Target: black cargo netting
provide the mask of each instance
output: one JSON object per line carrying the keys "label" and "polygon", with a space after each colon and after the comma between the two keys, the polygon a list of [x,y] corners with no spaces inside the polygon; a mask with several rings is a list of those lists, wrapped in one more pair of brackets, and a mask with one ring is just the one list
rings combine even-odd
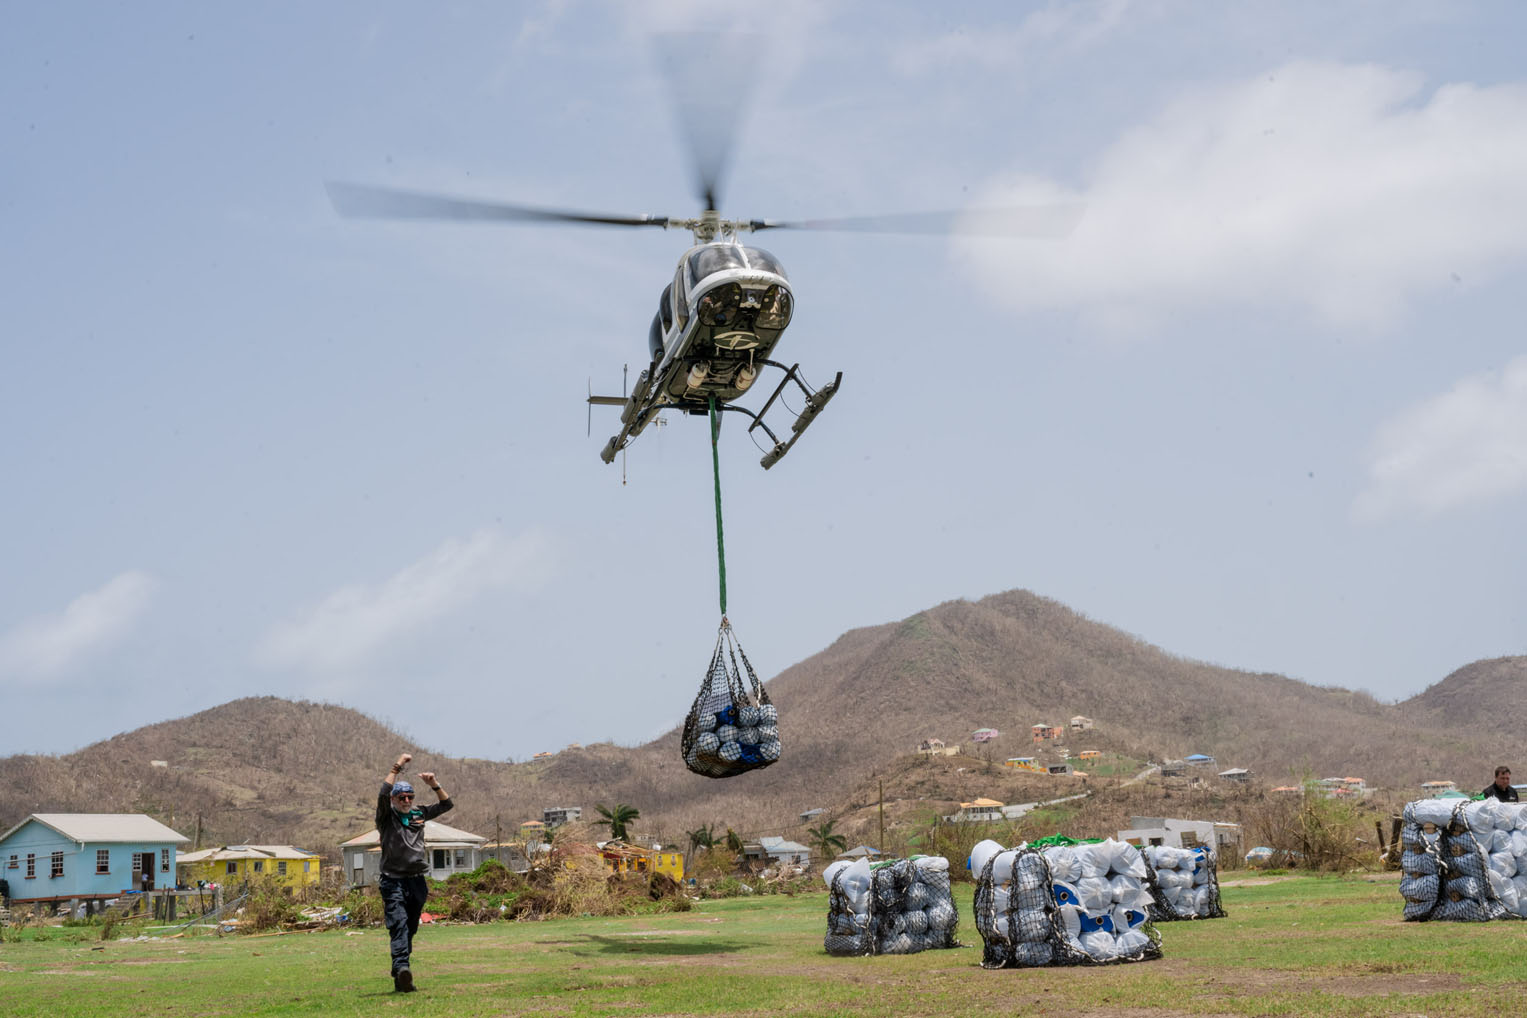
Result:
{"label": "black cargo netting", "polygon": [[[991,854],[980,871],[974,899],[975,923],[984,940],[982,967],[989,968],[1110,964],[1161,959],[1160,936],[1146,914],[1143,894],[1134,895],[1135,904],[1117,904],[1110,908],[1084,908],[1072,883],[1056,880],[1048,855],[1057,849],[1022,848]],[[1143,879],[1121,871],[1118,875],[1140,881],[1143,889]]]}
{"label": "black cargo netting", "polygon": [[1140,850],[1147,869],[1147,886],[1154,900],[1146,909],[1152,922],[1158,922],[1225,917],[1217,877],[1217,866],[1214,854],[1203,846],[1187,849],[1164,846],[1145,846]]}
{"label": "black cargo netting", "polygon": [[1522,917],[1527,911],[1527,814],[1520,805],[1488,799],[1481,801],[1421,800],[1407,804],[1403,812],[1400,892],[1405,901],[1403,916],[1407,921],[1483,921]]}
{"label": "black cargo netting", "polygon": [[841,868],[831,877],[828,922],[824,946],[829,955],[845,956],[916,953],[920,951],[958,947],[956,936],[958,913],[954,905],[946,861],[940,857],[917,857],[871,864],[863,860]]}
{"label": "black cargo netting", "polygon": [[727,622],[723,619],[707,675],[685,721],[681,742],[682,757],[689,770],[707,777],[725,778],[770,765],[781,757],[777,712]]}

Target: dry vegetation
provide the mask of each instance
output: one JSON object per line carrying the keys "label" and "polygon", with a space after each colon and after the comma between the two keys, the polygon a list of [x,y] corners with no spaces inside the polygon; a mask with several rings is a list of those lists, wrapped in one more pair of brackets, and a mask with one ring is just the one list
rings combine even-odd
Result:
{"label": "dry vegetation", "polygon": [[[1483,786],[1495,761],[1510,761],[1514,735],[1496,705],[1509,702],[1527,671],[1527,656],[1475,663],[1402,705],[1385,705],[1364,694],[1187,661],[1027,592],[1015,591],[974,602],[949,602],[896,623],[854,631],[769,682],[785,738],[785,758],[775,767],[724,782],[693,776],[679,762],[677,731],[635,749],[601,743],[529,763],[458,759],[419,746],[381,722],[336,705],[254,697],[127,733],[69,755],[0,758],[0,780],[11,793],[0,806],[0,830],[32,812],[148,812],[191,837],[201,823],[202,843],[292,842],[335,856],[338,842],[369,829],[370,804],[383,765],[403,749],[414,753],[416,768],[438,770],[460,803],[447,822],[480,834],[508,836],[545,806],[624,802],[642,810],[634,835],[684,846],[684,832],[706,824],[804,839],[800,811],[822,807],[854,844],[879,838],[879,787],[885,785],[888,849],[920,837],[931,817],[979,795],[1020,803],[1086,788],[1096,793],[1082,807],[1039,814],[1029,825],[1065,823],[1070,834],[1109,833],[1134,814],[1208,815],[1247,820],[1267,793],[1258,789],[1186,793],[1154,786],[1125,788],[1117,778],[1051,778],[1005,771],[1001,759],[1033,753],[1027,726],[1086,713],[1099,727],[1068,743],[1145,760],[1209,752],[1224,766],[1246,766],[1267,783],[1292,783],[1305,774],[1358,774],[1402,800],[1420,781],[1441,776]],[[987,725],[1006,733],[973,757],[906,759],[911,748],[930,735],[955,743]]]}

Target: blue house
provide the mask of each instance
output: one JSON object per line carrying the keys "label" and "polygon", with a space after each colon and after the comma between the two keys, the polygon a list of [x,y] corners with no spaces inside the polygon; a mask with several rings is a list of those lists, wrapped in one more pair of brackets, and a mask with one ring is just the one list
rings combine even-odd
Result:
{"label": "blue house", "polygon": [[1215,759],[1211,756],[1203,754],[1192,754],[1185,758],[1186,764],[1194,766],[1203,766],[1215,764]]}
{"label": "blue house", "polygon": [[113,898],[127,892],[174,887],[175,880],[176,846],[190,840],[148,816],[139,814],[33,814],[0,836],[0,874],[8,883],[12,900],[20,902],[67,901]]}

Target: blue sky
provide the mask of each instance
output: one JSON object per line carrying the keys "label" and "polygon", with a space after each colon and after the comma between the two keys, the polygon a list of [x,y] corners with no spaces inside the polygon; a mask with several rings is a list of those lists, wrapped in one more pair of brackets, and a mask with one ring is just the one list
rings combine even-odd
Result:
{"label": "blue sky", "polygon": [[722,212],[785,219],[1065,200],[1087,209],[1064,242],[788,233],[759,238],[791,272],[798,310],[777,352],[820,384],[842,369],[843,392],[786,461],[767,473],[740,427],[721,436],[730,618],[766,678],[823,648],[846,629],[894,620],[944,600],[1026,587],[1187,657],[1403,699],[1473,659],[1527,652],[1527,356],[1521,329],[1527,249],[1527,11],[1510,3],[777,4],[752,22],[741,4],[519,4],[31,5],[8,10],[0,45],[0,274],[0,577],[0,694],[12,733],[0,751],[62,752],[131,727],[259,693],[356,706],[451,754],[520,759],[576,741],[641,742],[681,722],[710,654],[718,620],[709,449],[703,424],[682,418],[640,437],[622,473],[598,460],[614,411],[585,433],[584,386],[610,391],[645,361],[645,327],[688,237],[671,232],[358,222],[334,214],[322,182],[337,179],[544,205],[681,216],[696,212],[685,150],[649,41],[655,31],[741,26],[755,41],[693,59],[750,83]]}

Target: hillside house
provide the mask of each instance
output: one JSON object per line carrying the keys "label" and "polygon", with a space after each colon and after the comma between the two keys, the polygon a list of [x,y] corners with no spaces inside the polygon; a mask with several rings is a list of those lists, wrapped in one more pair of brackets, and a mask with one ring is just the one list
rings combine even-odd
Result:
{"label": "hillside house", "polygon": [[504,842],[485,842],[481,847],[481,856],[484,861],[491,859],[498,862],[511,871],[523,875],[530,870],[529,858],[533,853],[548,851],[539,843],[527,844],[523,842],[506,841]]}
{"label": "hillside house", "polygon": [[1092,719],[1085,716],[1078,715],[1070,718],[1069,723],[1070,728],[1074,731],[1081,731],[1090,730],[1094,727],[1094,723]]}
{"label": "hillside house", "polygon": [[1319,779],[1316,783],[1321,793],[1328,797],[1353,798],[1361,798],[1367,794],[1367,787],[1365,781],[1358,777],[1331,777]]}
{"label": "hillside house", "polygon": [[174,886],[177,845],[189,843],[189,839],[144,814],[60,814],[32,814],[0,836],[0,873],[8,882],[13,902],[97,901],[135,891],[162,889]]}
{"label": "hillside house", "polygon": [[1429,796],[1435,797],[1445,792],[1457,791],[1456,783],[1452,781],[1442,780],[1434,780],[1432,781],[1424,782],[1420,785],[1422,792]]}
{"label": "hillside house", "polygon": [[1048,765],[1045,770],[1049,775],[1068,775],[1073,773],[1072,765],[1068,762],[1063,763]]}
{"label": "hillside house", "polygon": [[1099,760],[1101,757],[1101,752],[1098,750],[1083,750],[1078,755],[1078,759],[1085,761]]}
{"label": "hillside house", "polygon": [[[455,873],[472,871],[481,863],[483,847],[489,839],[430,820],[425,822],[424,839],[431,870],[425,875],[433,879],[443,880]],[[375,885],[380,874],[380,838],[376,829],[340,845],[347,886],[351,888]]]}
{"label": "hillside house", "polygon": [[542,821],[548,829],[554,829],[564,824],[581,820],[582,812],[582,807],[552,807],[543,809]]}
{"label": "hillside house", "polygon": [[1204,754],[1193,754],[1186,757],[1185,761],[1187,765],[1195,767],[1208,766],[1215,764],[1214,757]]}
{"label": "hillside house", "polygon": [[1187,764],[1184,760],[1165,761],[1160,768],[1160,773],[1163,778],[1177,778],[1186,777],[1187,771]]}
{"label": "hillside house", "polygon": [[1009,759],[1004,762],[1004,766],[1012,768],[1036,772],[1043,772],[1043,767],[1039,765],[1033,757],[1015,757]]}
{"label": "hillside house", "polygon": [[865,858],[872,861],[882,857],[884,853],[874,847],[862,844],[838,854],[837,859],[854,859]]}
{"label": "hillside house", "polygon": [[541,760],[553,758],[555,754],[549,751],[542,751],[533,754],[531,760]]}
{"label": "hillside house", "polygon": [[813,808],[799,814],[800,820],[804,823],[810,823],[826,814],[826,810],[822,808]]}
{"label": "hillside house", "polygon": [[1211,847],[1219,858],[1240,858],[1243,832],[1239,824],[1232,823],[1135,816],[1130,819],[1131,827],[1118,832],[1117,839],[1137,846],[1154,845],[1188,848],[1203,846]]}
{"label": "hillside house", "polygon": [[1049,740],[1060,740],[1063,736],[1063,728],[1042,722],[1031,726],[1031,730],[1033,741],[1038,742]]}
{"label": "hillside house", "polygon": [[291,889],[317,885],[320,880],[320,858],[317,854],[288,845],[239,845],[211,848],[178,856],[176,862],[176,880],[181,887],[197,887],[198,883],[232,885],[267,882]]}
{"label": "hillside house", "polygon": [[761,863],[767,866],[786,865],[797,865],[806,866],[810,864],[810,850],[807,846],[779,837],[761,837],[757,842],[744,845],[744,858],[750,862]]}
{"label": "hillside house", "polygon": [[970,802],[962,802],[957,813],[944,817],[945,821],[953,823],[994,822],[1004,820],[1003,803],[987,798],[979,798]]}
{"label": "hillside house", "polygon": [[997,729],[991,728],[982,728],[972,733],[972,741],[976,743],[984,743],[989,742],[999,737],[1000,733]]}
{"label": "hillside house", "polygon": [[1245,784],[1249,782],[1250,772],[1247,768],[1233,768],[1219,772],[1217,776],[1221,779],[1226,781]]}
{"label": "hillside house", "polygon": [[1300,786],[1281,786],[1271,789],[1272,794],[1289,795],[1301,795],[1303,790]]}

